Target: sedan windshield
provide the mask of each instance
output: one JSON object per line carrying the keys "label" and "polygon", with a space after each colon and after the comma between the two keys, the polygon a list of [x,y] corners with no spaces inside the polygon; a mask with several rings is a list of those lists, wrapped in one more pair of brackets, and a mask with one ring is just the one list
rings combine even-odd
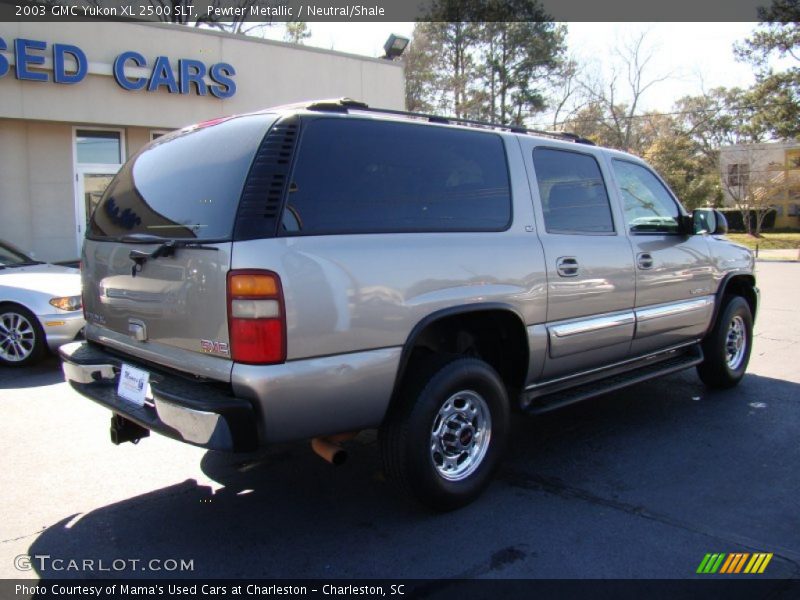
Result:
{"label": "sedan windshield", "polygon": [[0,241],[0,268],[23,266],[37,264],[39,263],[6,243]]}

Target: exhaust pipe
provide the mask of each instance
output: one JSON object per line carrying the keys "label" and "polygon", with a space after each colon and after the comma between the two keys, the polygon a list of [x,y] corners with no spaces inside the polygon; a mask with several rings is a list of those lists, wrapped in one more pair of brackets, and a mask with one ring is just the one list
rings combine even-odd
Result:
{"label": "exhaust pipe", "polygon": [[340,442],[346,441],[356,436],[358,432],[351,432],[322,437],[316,437],[311,440],[311,448],[316,454],[328,462],[336,466],[342,465],[347,460],[348,454],[346,450],[340,446]]}

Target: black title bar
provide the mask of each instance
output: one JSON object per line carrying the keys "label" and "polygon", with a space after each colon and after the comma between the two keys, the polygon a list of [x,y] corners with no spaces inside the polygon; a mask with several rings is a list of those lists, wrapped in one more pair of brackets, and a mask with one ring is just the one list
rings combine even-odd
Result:
{"label": "black title bar", "polygon": [[455,21],[470,22],[553,21],[625,22],[648,21],[710,22],[723,21],[759,21],[771,4],[768,0],[688,0],[605,0],[601,1],[583,0],[366,0],[359,1],[339,0],[0,0],[0,21],[34,22],[38,21],[63,22],[91,19],[166,22],[189,24],[223,22],[288,22],[292,21],[323,22]]}

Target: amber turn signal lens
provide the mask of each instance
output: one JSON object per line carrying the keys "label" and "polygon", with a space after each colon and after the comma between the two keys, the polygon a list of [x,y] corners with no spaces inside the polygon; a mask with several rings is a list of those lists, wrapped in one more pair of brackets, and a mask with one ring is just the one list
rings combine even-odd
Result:
{"label": "amber turn signal lens", "polygon": [[278,292],[278,285],[275,276],[264,274],[235,274],[230,277],[230,293],[232,297],[257,297],[276,296]]}

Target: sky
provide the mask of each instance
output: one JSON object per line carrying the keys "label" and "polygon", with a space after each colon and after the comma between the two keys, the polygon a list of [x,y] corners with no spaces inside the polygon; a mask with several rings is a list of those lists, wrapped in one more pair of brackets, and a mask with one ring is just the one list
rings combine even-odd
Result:
{"label": "sky", "polygon": [[[696,95],[715,87],[749,86],[753,81],[753,72],[749,65],[735,61],[732,48],[734,43],[747,37],[755,29],[756,23],[721,22],[717,23],[568,23],[568,51],[588,68],[602,71],[608,65],[596,57],[608,57],[618,40],[633,39],[642,32],[647,32],[645,46],[654,54],[647,71],[654,79],[669,75],[668,79],[652,87],[643,98],[643,109],[668,112],[676,99],[686,95]],[[411,37],[414,23],[308,23],[312,36],[305,43],[312,46],[374,57],[381,56],[383,44],[391,33]],[[280,39],[282,32],[276,27],[265,36]]]}

